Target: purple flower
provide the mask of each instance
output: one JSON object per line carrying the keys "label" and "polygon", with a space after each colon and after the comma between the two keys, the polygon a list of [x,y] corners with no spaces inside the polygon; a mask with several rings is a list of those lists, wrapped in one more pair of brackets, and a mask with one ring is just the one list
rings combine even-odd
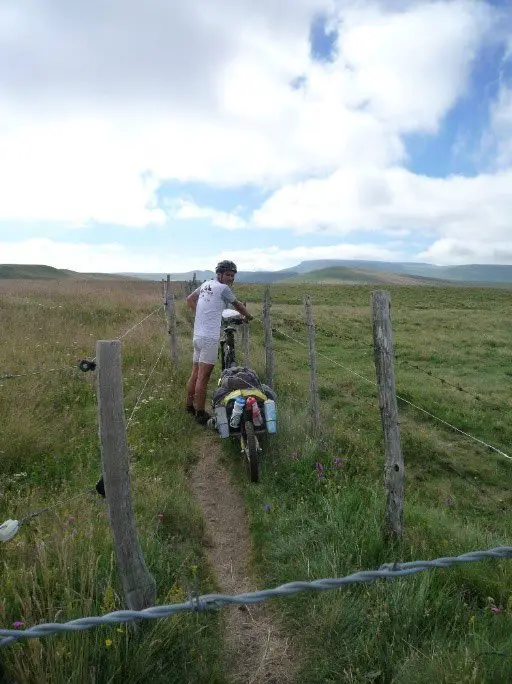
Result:
{"label": "purple flower", "polygon": [[346,459],[338,457],[335,457],[333,460],[333,464],[338,468],[339,468],[343,467],[346,462]]}
{"label": "purple flower", "polygon": [[17,628],[23,627],[25,623],[23,621],[19,621],[19,620],[12,623],[12,627],[16,629]]}
{"label": "purple flower", "polygon": [[271,510],[271,505],[268,503],[267,503],[263,505],[263,509],[268,512],[269,511]]}
{"label": "purple flower", "polygon": [[324,479],[325,477],[324,467],[322,463],[318,462],[314,464],[317,472],[318,479]]}
{"label": "purple flower", "polygon": [[492,606],[491,609],[490,609],[493,614],[497,614],[503,611],[502,610],[502,609],[498,607],[494,606]]}
{"label": "purple flower", "polygon": [[447,499],[446,499],[445,503],[448,507],[449,506],[453,505],[454,502],[453,499],[449,498]]}
{"label": "purple flower", "polygon": [[291,459],[294,461],[296,461],[298,459],[298,455],[297,452],[293,452],[291,455]]}

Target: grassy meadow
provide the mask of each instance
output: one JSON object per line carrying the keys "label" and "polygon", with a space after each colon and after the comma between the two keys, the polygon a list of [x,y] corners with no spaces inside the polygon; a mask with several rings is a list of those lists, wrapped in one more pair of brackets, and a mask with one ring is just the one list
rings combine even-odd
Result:
{"label": "grassy meadow", "polygon": [[[104,500],[86,491],[96,483],[100,467],[94,373],[79,372],[76,360],[95,356],[95,340],[118,338],[154,310],[154,314],[123,338],[123,374],[127,418],[137,405],[128,433],[132,462],[132,488],[139,535],[146,560],[157,581],[158,603],[177,602],[186,597],[197,575],[201,594],[216,590],[214,576],[204,559],[204,520],[189,491],[187,474],[196,457],[194,444],[203,434],[182,411],[184,388],[189,369],[191,318],[182,299],[177,303],[182,363],[174,370],[165,349],[141,398],[140,393],[167,337],[158,282],[0,280],[0,374],[38,373],[0,381],[3,428],[0,434],[0,520],[21,518],[44,507],[65,502],[27,522],[14,539],[0,547],[0,626],[25,625],[99,614],[123,607]],[[382,534],[385,505],[383,444],[373,362],[369,285],[306,285],[314,303],[323,434],[315,440],[309,431],[307,342],[303,306],[304,285],[271,286],[280,434],[266,442],[260,485],[249,485],[234,443],[223,446],[223,458],[246,499],[255,549],[254,563],[262,588],[284,582],[338,576],[378,567],[382,562],[428,559],[511,544],[512,462],[399,401],[406,475],[405,537],[399,544],[387,545]],[[274,600],[269,604],[302,656],[298,682],[493,682],[512,681],[512,560],[490,560],[402,579]],[[398,395],[508,454],[512,451],[511,394],[512,361],[511,292],[499,289],[390,286]],[[31,640],[0,649],[0,682],[227,682],[222,613],[182,615],[145,624],[135,631],[123,625]],[[263,332],[260,321],[251,322],[251,365],[264,374]],[[255,315],[261,313],[262,285],[236,285],[235,290]]]}

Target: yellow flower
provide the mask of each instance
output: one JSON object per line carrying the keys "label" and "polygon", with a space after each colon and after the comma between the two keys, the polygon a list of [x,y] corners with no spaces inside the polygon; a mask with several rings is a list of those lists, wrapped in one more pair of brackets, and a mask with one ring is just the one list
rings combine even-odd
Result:
{"label": "yellow flower", "polygon": [[110,585],[106,588],[102,603],[102,613],[109,613],[114,611],[116,607],[116,603],[115,594],[113,589]]}
{"label": "yellow flower", "polygon": [[111,639],[107,639],[106,638],[105,643],[106,648],[110,648],[111,647],[113,642],[112,641]]}
{"label": "yellow flower", "polygon": [[166,600],[170,603],[177,603],[182,602],[186,599],[186,594],[183,589],[176,584],[174,584],[169,591],[166,596]]}

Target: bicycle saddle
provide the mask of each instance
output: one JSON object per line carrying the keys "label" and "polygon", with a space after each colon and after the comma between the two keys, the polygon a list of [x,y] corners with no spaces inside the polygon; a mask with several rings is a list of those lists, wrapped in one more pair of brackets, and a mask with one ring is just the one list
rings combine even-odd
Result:
{"label": "bicycle saddle", "polygon": [[222,321],[224,325],[231,324],[236,324],[243,323],[243,318],[241,314],[237,311],[230,309],[225,309],[222,313]]}

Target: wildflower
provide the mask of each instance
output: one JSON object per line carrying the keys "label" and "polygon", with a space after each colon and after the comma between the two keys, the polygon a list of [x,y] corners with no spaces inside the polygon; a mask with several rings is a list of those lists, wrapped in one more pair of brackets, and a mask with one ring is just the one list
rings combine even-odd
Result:
{"label": "wildflower", "polygon": [[161,522],[162,522],[164,518],[164,514],[161,512],[160,511],[157,515],[158,520]]}
{"label": "wildflower", "polygon": [[346,459],[339,457],[335,457],[333,460],[333,464],[338,468],[343,467],[346,462]]}
{"label": "wildflower", "polygon": [[326,477],[325,476],[324,467],[322,463],[318,462],[314,464],[317,472],[318,479],[322,479]]}
{"label": "wildflower", "polygon": [[263,509],[268,512],[269,511],[271,510],[271,505],[268,503],[267,503],[263,505]]}
{"label": "wildflower", "polygon": [[298,459],[298,455],[297,452],[293,452],[291,455],[291,459],[295,461]]}
{"label": "wildflower", "polygon": [[497,614],[503,611],[502,610],[502,609],[496,606],[491,606],[491,608],[490,609],[493,614]]}
{"label": "wildflower", "polygon": [[107,639],[106,638],[105,643],[106,648],[110,648],[112,646],[113,642],[111,639]]}
{"label": "wildflower", "polygon": [[75,522],[75,517],[76,516],[70,515],[68,517],[68,522],[71,523]]}
{"label": "wildflower", "polygon": [[25,623],[23,621],[19,621],[19,620],[12,623],[12,627],[16,629],[24,626]]}
{"label": "wildflower", "polygon": [[447,500],[446,498],[445,504],[448,506],[450,506],[454,504],[454,503],[453,499],[449,498]]}

